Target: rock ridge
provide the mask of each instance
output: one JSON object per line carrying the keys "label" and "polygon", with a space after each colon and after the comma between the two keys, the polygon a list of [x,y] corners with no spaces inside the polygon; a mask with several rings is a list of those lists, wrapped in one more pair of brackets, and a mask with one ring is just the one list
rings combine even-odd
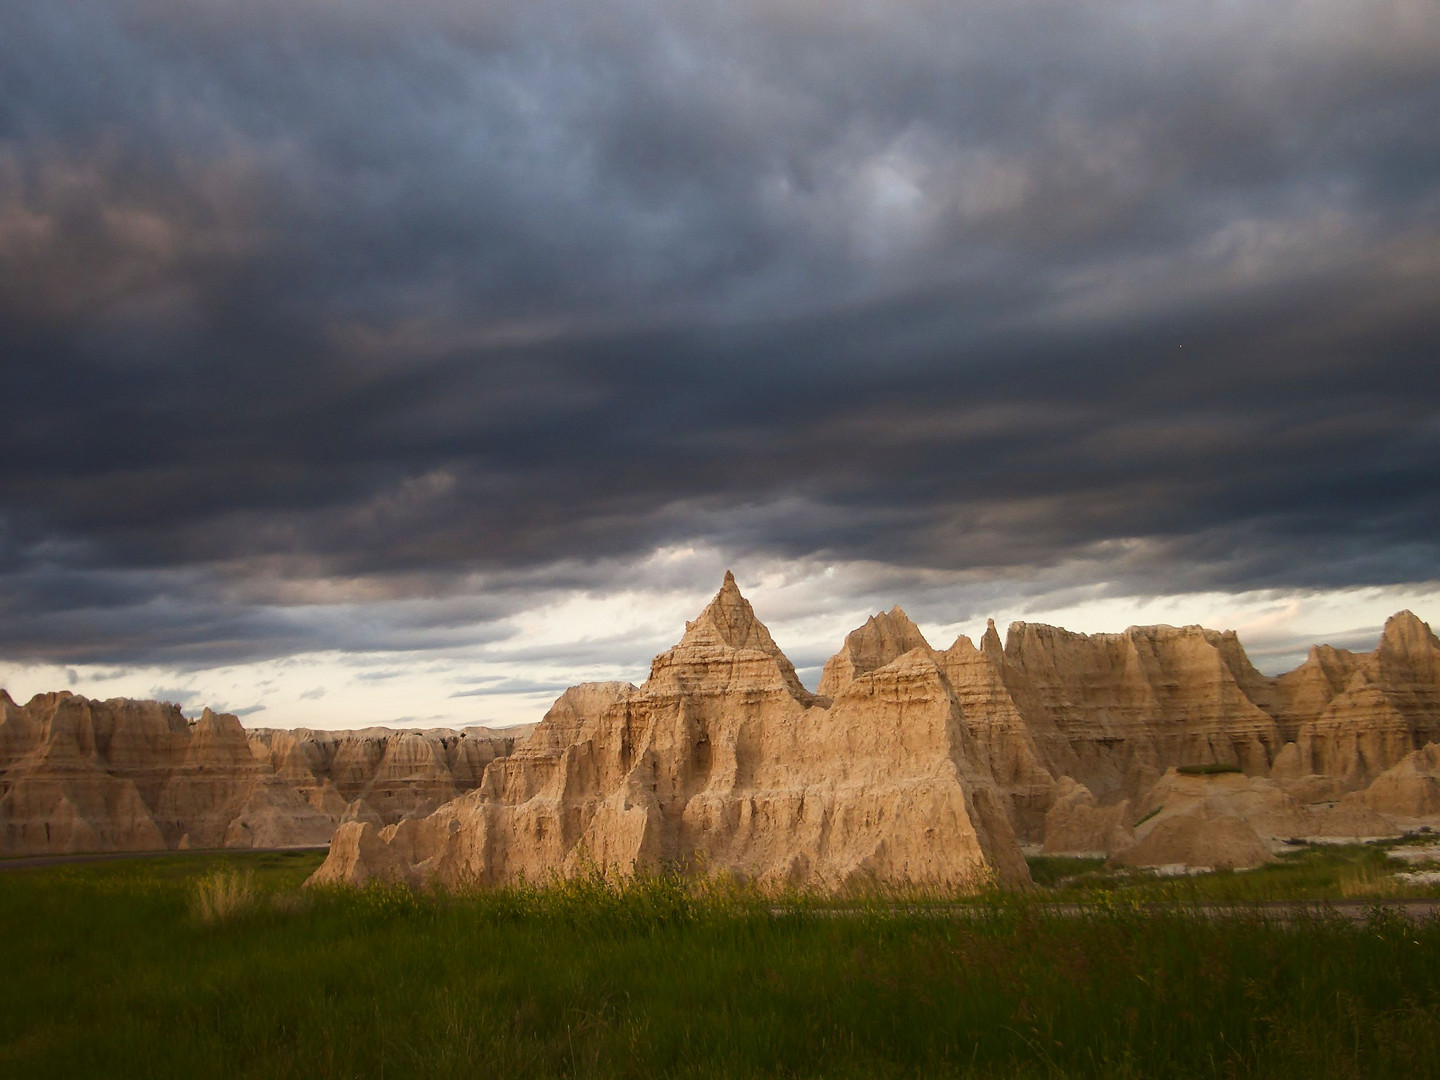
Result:
{"label": "rock ridge", "polygon": [[1253,668],[1236,634],[1198,627],[1133,626],[1120,633],[1087,635],[1023,621],[1012,624],[1002,644],[992,619],[978,646],[965,637],[938,652],[899,607],[870,617],[825,665],[817,694],[809,694],[728,573],[720,591],[672,649],[656,657],[644,686],[585,692],[585,709],[562,696],[526,748],[489,766],[482,786],[431,815],[383,829],[357,822],[342,826],[316,881],[361,882],[378,876],[422,884],[489,884],[600,865],[620,872],[677,862],[766,882],[836,888],[864,880],[953,884],[986,876],[1023,881],[1022,842],[1035,850],[1100,852],[1135,866],[1174,862],[1242,866],[1265,860],[1284,835],[1378,835],[1439,817],[1440,648],[1426,623],[1404,611],[1389,621],[1373,654],[1352,654],[1319,645],[1297,671],[1272,679]]}
{"label": "rock ridge", "polygon": [[718,592],[652,666],[645,683],[582,683],[561,695],[527,739],[516,731],[244,729],[236,718],[207,711],[193,723],[168,703],[90,700],[66,692],[38,695],[22,707],[0,689],[0,853],[319,845],[334,840],[317,880],[360,882],[375,877],[425,884],[490,884],[600,867],[616,873],[680,864],[777,885],[841,889],[872,881],[958,886],[985,880],[1026,881],[1024,851],[1099,852],[1125,864],[1253,865],[1292,837],[1375,837],[1440,824],[1440,639],[1411,611],[1391,616],[1370,653],[1316,645],[1297,669],[1274,678],[1255,670],[1236,634],[1198,627],[1138,626],[1094,636],[1023,621],[937,650],[898,605],[850,632],[811,693],[728,572]]}
{"label": "rock ridge", "polygon": [[22,707],[0,690],[0,855],[236,847],[296,847],[325,845],[342,819],[358,816],[388,823],[429,811],[480,783],[486,764],[512,749],[519,732],[369,729],[362,731],[246,730],[235,716],[206,710],[192,723],[171,703],[122,699],[92,700],[66,691],[37,695]]}

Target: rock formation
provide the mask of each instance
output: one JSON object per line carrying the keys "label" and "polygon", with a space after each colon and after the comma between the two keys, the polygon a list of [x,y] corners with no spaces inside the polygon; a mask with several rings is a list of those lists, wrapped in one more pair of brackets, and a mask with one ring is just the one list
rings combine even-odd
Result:
{"label": "rock formation", "polygon": [[117,699],[101,702],[63,692],[36,696],[22,708],[0,690],[0,855],[194,848],[324,846],[346,813],[388,823],[408,813],[424,813],[479,783],[488,762],[512,749],[515,735],[484,730],[404,732],[373,729],[362,732],[246,731],[235,717],[206,711],[192,723],[173,704]]}
{"label": "rock formation", "polygon": [[407,816],[421,816],[480,784],[486,766],[496,758],[507,755],[532,726],[511,730],[494,730],[481,727],[398,731],[382,727],[343,731],[256,729],[249,732],[250,751],[312,804],[338,822],[342,817],[374,815],[384,822],[393,822]]}
{"label": "rock formation", "polygon": [[489,884],[595,868],[622,874],[671,863],[773,884],[832,888],[877,881],[966,886],[991,876],[1014,883],[1029,878],[999,793],[988,776],[971,767],[976,753],[940,664],[901,612],[881,617],[830,670],[833,699],[810,694],[727,573],[723,587],[674,648],[656,658],[644,686],[579,687],[561,698],[519,753],[491,765],[480,788],[430,815],[381,830],[360,821],[341,825],[315,883],[361,883],[377,876],[423,884]]}
{"label": "rock formation", "polygon": [[824,665],[818,689],[819,696],[832,698],[856,678],[889,664],[906,653],[916,649],[929,651],[930,647],[918,628],[898,605],[889,612],[870,617],[864,625],[847,635],[842,649]]}
{"label": "rock formation", "polygon": [[[938,652],[899,607],[869,619],[824,666],[818,694],[810,695],[728,575],[723,588],[674,649],[656,658],[647,683],[576,687],[560,698],[525,748],[491,766],[479,788],[428,817],[386,828],[360,822],[343,826],[316,881],[361,882],[375,876],[425,883],[493,883],[599,866],[624,870],[672,861],[774,882],[822,886],[869,880],[934,883],[973,878],[979,866],[1007,881],[1023,878],[1015,841],[1049,852],[1102,853],[1128,865],[1254,866],[1291,836],[1384,836],[1438,817],[1440,749],[1426,749],[1440,734],[1440,642],[1409,612],[1391,618],[1374,653],[1354,654],[1320,646],[1300,669],[1274,680],[1253,668],[1235,635],[1194,627],[1133,627],[1120,634],[1081,635],[1046,626],[1012,623],[1003,646],[992,621],[978,647],[965,637]],[[1205,765],[1234,771],[1200,774]]]}
{"label": "rock formation", "polygon": [[422,883],[497,883],[597,867],[619,872],[674,863],[776,884],[833,887],[872,881],[941,884],[1027,879],[1021,850],[1101,854],[1127,865],[1252,865],[1293,837],[1371,837],[1440,824],[1440,640],[1409,611],[1390,618],[1372,653],[1316,646],[1298,669],[1273,679],[1256,671],[1233,632],[1154,626],[1091,636],[1024,622],[937,650],[898,606],[850,633],[811,694],[729,576],[676,646],[655,659],[645,684],[587,683],[563,693],[527,740],[514,731],[245,731],[235,718],[208,713],[191,723],[172,705],[42,694],[21,708],[0,690],[0,854],[216,846],[286,846],[335,842],[316,880],[360,882],[376,877]]}
{"label": "rock formation", "polygon": [[[1035,739],[1058,782],[1041,838],[1046,851],[1103,850],[1132,865],[1197,858],[1200,833],[1213,833],[1236,845],[1243,829],[1223,818],[1233,817],[1271,849],[1291,837],[1375,837],[1436,821],[1430,787],[1440,714],[1440,645],[1426,624],[1407,611],[1389,619],[1374,652],[1362,655],[1317,645],[1300,668],[1272,680],[1254,671],[1235,636],[1197,628],[1134,627],[1120,635],[1083,636],[1016,623],[1004,650],[1005,680],[1033,731],[1038,720],[1054,726]],[[1178,776],[1176,766],[1233,765],[1241,772],[1204,776]],[[1223,865],[1243,865],[1238,849]],[[1061,777],[1084,786],[1080,794]]]}

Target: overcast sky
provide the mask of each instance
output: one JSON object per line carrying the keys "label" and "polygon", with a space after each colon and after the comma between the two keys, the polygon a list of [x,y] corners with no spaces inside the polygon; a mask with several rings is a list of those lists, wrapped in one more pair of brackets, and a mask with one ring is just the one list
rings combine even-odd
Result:
{"label": "overcast sky", "polygon": [[867,614],[900,602],[938,644],[1022,617],[1094,632],[1149,621],[1237,627],[1263,670],[1292,666],[1313,639],[1366,648],[1394,609],[1440,619],[1440,10],[1433,0],[1167,3],[1156,0],[988,0],[980,2],[301,0],[0,1],[0,682],[19,698],[44,689],[155,697],[240,711],[248,724],[503,723],[534,719],[565,684],[596,677],[640,680],[731,568],[806,679]]}

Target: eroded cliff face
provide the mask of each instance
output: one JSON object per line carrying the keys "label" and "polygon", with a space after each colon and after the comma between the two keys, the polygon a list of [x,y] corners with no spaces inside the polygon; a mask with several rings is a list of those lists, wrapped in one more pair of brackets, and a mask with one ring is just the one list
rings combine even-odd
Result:
{"label": "eroded cliff face", "polygon": [[824,665],[818,688],[819,696],[832,698],[856,678],[889,664],[906,653],[916,649],[929,650],[930,646],[919,629],[898,605],[887,612],[870,617],[864,625],[848,634],[841,650]]}
{"label": "eroded cliff face", "polygon": [[[973,749],[940,665],[925,646],[881,662],[872,655],[826,685],[834,699],[810,694],[728,574],[720,591],[672,649],[656,658],[644,686],[582,687],[562,697],[521,752],[491,765],[480,788],[427,817],[382,830],[359,822],[342,825],[314,882],[363,882],[377,876],[425,884],[488,884],[596,868],[621,875],[669,863],[775,884],[830,888],[882,880],[965,886],[991,876],[1015,883],[1029,878],[1001,796],[988,776],[972,769]],[[901,633],[881,653],[907,643]]]}
{"label": "eroded cliff face", "polygon": [[[1010,882],[1025,878],[1019,842],[1054,852],[1099,852],[1136,866],[1175,862],[1243,866],[1266,860],[1282,836],[1381,836],[1435,816],[1440,796],[1436,751],[1440,647],[1426,625],[1407,612],[1391,619],[1374,654],[1353,654],[1320,646],[1297,672],[1271,680],[1252,667],[1235,635],[1194,627],[1134,627],[1120,634],[1086,635],[1016,622],[1003,645],[992,622],[978,646],[965,637],[938,652],[899,607],[868,619],[824,667],[819,694],[809,694],[728,574],[721,590],[674,648],[656,658],[645,685],[595,684],[573,688],[557,702],[525,747],[490,766],[480,787],[429,816],[387,827],[358,821],[342,826],[316,881],[362,882],[376,876],[415,883],[488,884],[600,868],[620,873],[671,862],[773,883],[826,887],[873,881],[954,884],[989,874]],[[1203,765],[1235,770],[1214,775],[1195,773]]]}
{"label": "eroded cliff face", "polygon": [[1224,634],[1198,627],[1133,627],[1120,634],[1081,635],[1047,626],[1019,623],[1010,626],[1001,663],[1005,684],[1030,727],[1037,732],[1043,762],[1054,775],[1071,775],[1103,800],[1133,795],[1173,765],[1212,762],[1236,764],[1246,771],[1264,772],[1283,743],[1276,721],[1247,694],[1245,687],[1266,681],[1249,664],[1232,632]]}
{"label": "eroded cliff face", "polygon": [[[818,694],[809,693],[731,576],[675,647],[655,658],[646,683],[587,683],[563,693],[527,741],[510,731],[245,731],[232,716],[186,721],[173,706],[44,694],[21,708],[0,691],[0,853],[321,844],[340,826],[319,880],[496,883],[602,867],[618,873],[672,863],[769,882],[832,888],[869,880],[955,885],[991,874],[1009,882],[1026,878],[1019,844],[1051,852],[1099,852],[1136,866],[1219,857],[1224,865],[1251,865],[1289,836],[1369,837],[1440,823],[1440,640],[1411,612],[1394,615],[1369,654],[1317,646],[1297,670],[1269,679],[1251,665],[1235,635],[1194,627],[1133,627],[1120,634],[1082,635],[1038,624],[1012,623],[1003,645],[993,622],[977,645],[964,637],[937,651],[899,607],[868,619],[825,666]],[[1207,776],[1202,765],[1234,770]]]}
{"label": "eroded cliff face", "polygon": [[362,732],[246,731],[235,717],[206,711],[194,722],[188,721],[173,704],[119,699],[100,702],[64,692],[39,695],[21,707],[0,690],[0,854],[11,855],[188,848],[321,846],[328,842],[337,824],[349,813],[385,823],[409,813],[424,813],[480,783],[486,764],[513,747],[514,735],[488,732],[396,732],[378,728]]}
{"label": "eroded cliff face", "polygon": [[385,822],[395,822],[406,816],[421,816],[480,784],[487,764],[510,753],[531,727],[519,731],[498,731],[484,728],[409,730],[401,731],[380,727],[349,731],[254,729],[248,733],[251,752],[311,804],[338,821],[345,816],[371,812]]}
{"label": "eroded cliff face", "polygon": [[[1254,671],[1233,633],[1150,627],[1091,637],[1016,624],[1004,649],[1006,683],[1029,722],[1054,723],[1053,731],[1037,738],[1053,775],[1077,780],[1084,792],[1057,787],[1042,835],[1046,851],[1099,850],[1135,865],[1193,862],[1200,850],[1232,852],[1223,865],[1254,865],[1256,850],[1275,848],[1286,837],[1371,837],[1395,834],[1420,824],[1440,825],[1431,801],[1433,743],[1440,739],[1440,644],[1426,623],[1404,611],[1388,620],[1375,652],[1359,654],[1317,645],[1298,669],[1271,680]],[[1238,766],[1239,773],[1181,776],[1176,768],[1219,764]]]}

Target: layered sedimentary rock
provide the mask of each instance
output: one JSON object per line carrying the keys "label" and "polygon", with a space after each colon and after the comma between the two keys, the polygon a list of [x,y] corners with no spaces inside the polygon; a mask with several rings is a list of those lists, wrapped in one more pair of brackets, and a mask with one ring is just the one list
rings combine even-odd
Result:
{"label": "layered sedimentary rock", "polygon": [[1363,791],[1346,797],[1347,802],[1360,804],[1405,825],[1433,824],[1440,816],[1440,743],[1431,743],[1411,753],[1379,776]]}
{"label": "layered sedimentary rock", "polygon": [[[1007,682],[1030,708],[1059,718],[1065,748],[1087,760],[1064,771],[1084,784],[1089,802],[1070,791],[1051,806],[1044,836],[1045,851],[1102,849],[1133,865],[1198,847],[1150,837],[1198,835],[1221,817],[1234,817],[1272,849],[1289,837],[1369,837],[1394,834],[1418,824],[1440,824],[1431,803],[1428,770],[1440,716],[1440,646],[1428,626],[1408,611],[1389,619],[1375,651],[1364,655],[1317,645],[1300,668],[1271,680],[1254,671],[1233,634],[1151,627],[1126,631],[1124,675],[1113,678],[1118,665],[1097,663],[1095,653],[1115,655],[1115,641],[1104,635],[1065,642],[1082,650],[1081,662],[1056,663],[1055,651],[1028,647],[1038,636],[1025,627],[1006,644]],[[1147,770],[1219,763],[1238,766],[1241,774],[1147,778]],[[1142,821],[1162,819],[1175,822],[1160,834]],[[1094,815],[1096,807],[1119,815],[1118,830],[1107,814]],[[1128,718],[1122,705],[1146,700]],[[1130,647],[1137,637],[1153,646],[1145,651]],[[1226,835],[1233,841],[1241,830],[1227,822]],[[1109,672],[1114,686],[1096,690]]]}
{"label": "layered sedimentary rock", "polygon": [[817,688],[820,696],[832,698],[856,678],[889,664],[906,653],[916,649],[929,651],[930,647],[919,629],[898,605],[887,612],[870,617],[864,625],[847,635],[841,650],[826,662]]}
{"label": "layered sedimentary rock", "polygon": [[1248,771],[1264,772],[1283,742],[1275,719],[1252,700],[1244,687],[1265,681],[1250,665],[1233,633],[1219,633],[1199,627],[1133,627],[1120,634],[1081,635],[1047,626],[1017,623],[1011,625],[1000,664],[1008,690],[1036,734],[1043,761],[1053,774],[1072,776],[1104,801],[1135,794],[1173,765],[1214,762],[1237,764]]}
{"label": "layered sedimentary rock", "polygon": [[723,588],[674,648],[656,658],[646,683],[586,683],[563,694],[527,741],[510,731],[251,731],[212,713],[191,724],[172,706],[44,694],[22,708],[0,692],[0,853],[323,842],[340,825],[322,880],[362,881],[374,875],[417,882],[499,882],[599,867],[620,871],[673,862],[778,883],[835,886],[861,881],[954,882],[1026,876],[1017,843],[1052,852],[1099,852],[1134,866],[1212,858],[1242,866],[1291,837],[1369,837],[1440,824],[1440,640],[1408,611],[1390,618],[1373,653],[1316,646],[1300,668],[1274,679],[1256,671],[1235,635],[1194,627],[1133,627],[1119,634],[1085,635],[1023,622],[936,650],[899,607],[873,617],[847,637],[811,694],[728,575]]}
{"label": "layered sedimentary rock", "polygon": [[936,656],[901,625],[899,634],[874,633],[878,646],[832,666],[831,698],[810,694],[728,574],[720,591],[672,649],[656,658],[644,686],[579,687],[557,703],[521,752],[491,765],[480,788],[431,814],[383,830],[358,822],[341,826],[315,883],[360,883],[377,876],[425,884],[488,884],[596,868],[614,874],[673,864],[775,884],[821,887],[891,881],[965,886],[993,876],[1012,883],[1029,877],[1000,795],[989,777],[972,766],[976,753]]}
{"label": "layered sedimentary rock", "polygon": [[1289,836],[1381,836],[1435,817],[1440,799],[1440,729],[1440,642],[1409,612],[1390,619],[1374,654],[1317,647],[1300,670],[1272,679],[1253,668],[1235,635],[1194,627],[1133,627],[1120,634],[1082,635],[1047,626],[1013,623],[1003,645],[992,621],[978,646],[965,637],[937,651],[899,607],[870,618],[825,665],[817,694],[809,694],[728,574],[723,588],[674,649],[656,658],[645,685],[597,684],[573,688],[557,702],[524,748],[489,767],[479,788],[431,815],[387,827],[359,821],[343,826],[316,881],[362,882],[376,876],[420,883],[492,883],[598,867],[624,871],[671,862],[788,884],[833,886],[856,881],[954,882],[984,873],[1021,880],[1017,840],[1054,852],[1100,852],[1126,864],[1256,865]]}
{"label": "layered sedimentary rock", "polygon": [[484,731],[246,732],[236,717],[208,711],[192,723],[173,705],[149,701],[94,701],[68,693],[40,694],[21,707],[0,690],[0,855],[187,848],[323,846],[347,812],[385,823],[429,810],[479,783],[488,762],[512,748],[514,735]]}
{"label": "layered sedimentary rock", "polygon": [[387,823],[425,814],[480,784],[487,764],[511,752],[531,729],[531,725],[512,730],[494,730],[486,728],[409,730],[401,731],[380,727],[357,730],[255,729],[248,733],[251,752],[313,805],[338,821],[346,816],[375,816]]}

